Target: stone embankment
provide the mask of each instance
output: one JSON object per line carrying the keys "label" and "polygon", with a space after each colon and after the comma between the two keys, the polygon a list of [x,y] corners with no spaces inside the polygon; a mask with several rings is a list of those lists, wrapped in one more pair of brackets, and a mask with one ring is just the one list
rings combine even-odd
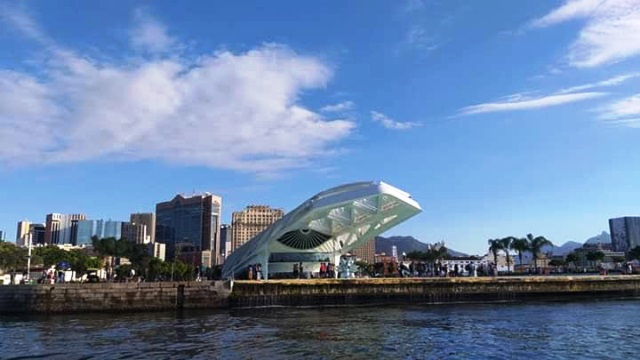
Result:
{"label": "stone embankment", "polygon": [[626,276],[568,276],[473,278],[397,278],[339,280],[335,279],[303,280],[288,280],[259,282],[239,281],[234,282],[229,301],[231,307],[308,306],[326,306],[393,303],[445,303],[468,302],[493,302],[566,299],[620,296],[640,296],[640,275]]}
{"label": "stone embankment", "polygon": [[63,313],[125,311],[156,311],[165,310],[228,307],[229,287],[222,282],[210,282],[160,282],[138,283],[104,283],[88,284],[72,283],[44,285],[16,285],[0,286],[0,314],[31,313]]}
{"label": "stone embankment", "polygon": [[419,278],[359,279],[346,280],[332,279],[213,282],[183,282],[26,285],[0,286],[0,314],[35,313],[62,313],[122,311],[155,311],[181,309],[262,307],[281,306],[329,306],[400,303],[404,304],[423,303],[492,302],[617,297],[640,297],[640,276],[635,275],[619,276],[555,276],[533,277],[465,278]]}

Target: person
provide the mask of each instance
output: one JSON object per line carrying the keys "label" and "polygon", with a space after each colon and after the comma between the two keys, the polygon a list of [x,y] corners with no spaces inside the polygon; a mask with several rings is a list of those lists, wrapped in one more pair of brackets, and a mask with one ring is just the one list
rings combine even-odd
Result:
{"label": "person", "polygon": [[301,261],[299,265],[299,270],[300,278],[304,278],[305,274],[304,273],[304,269],[303,264]]}
{"label": "person", "polygon": [[262,270],[261,268],[261,264],[259,263],[255,265],[256,271],[256,279],[258,280],[262,280],[263,278]]}
{"label": "person", "polygon": [[299,276],[299,267],[298,263],[294,263],[293,266],[293,278],[298,278]]}
{"label": "person", "polygon": [[319,272],[320,278],[324,278],[325,276],[326,270],[326,266],[324,262],[321,262],[320,264],[320,268]]}
{"label": "person", "polygon": [[249,265],[248,270],[248,280],[253,280],[254,278],[254,270],[252,265]]}

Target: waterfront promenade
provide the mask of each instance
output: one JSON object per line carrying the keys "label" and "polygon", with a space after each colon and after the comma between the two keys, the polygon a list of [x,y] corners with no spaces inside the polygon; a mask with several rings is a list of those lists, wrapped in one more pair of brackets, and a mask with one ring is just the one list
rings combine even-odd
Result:
{"label": "waterfront promenade", "polygon": [[640,296],[640,275],[614,275],[610,276],[545,276],[454,278],[402,278],[285,280],[253,281],[240,280],[234,281],[119,283],[80,284],[74,283],[46,285],[13,285],[0,287],[0,313],[8,314],[23,313],[66,313],[120,311],[156,311],[176,309],[213,308],[241,308],[287,306],[332,306],[386,304],[427,304],[473,302],[495,302],[570,299],[601,297],[627,297]]}

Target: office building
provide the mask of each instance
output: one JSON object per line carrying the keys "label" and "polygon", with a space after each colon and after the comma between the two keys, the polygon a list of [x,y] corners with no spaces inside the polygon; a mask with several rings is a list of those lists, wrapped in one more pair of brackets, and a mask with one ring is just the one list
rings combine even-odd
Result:
{"label": "office building", "polygon": [[22,220],[17,223],[16,240],[16,245],[19,246],[23,246],[27,245],[29,233],[30,233],[30,227],[31,223],[30,222],[26,220]]}
{"label": "office building", "polygon": [[86,220],[86,216],[83,214],[73,214],[67,215],[56,213],[51,213],[46,215],[45,234],[45,244],[50,245],[55,245],[70,244],[75,245],[77,241],[77,224],[79,221]]}
{"label": "office building", "polygon": [[232,246],[234,251],[273,224],[278,220],[284,216],[284,210],[272,208],[265,205],[249,205],[242,211],[233,212],[232,217]]}
{"label": "office building", "polygon": [[155,242],[166,244],[166,256],[169,261],[177,258],[182,249],[191,254],[199,253],[200,259],[194,262],[210,267],[221,263],[220,254],[220,218],[222,203],[222,197],[206,193],[189,197],[178,195],[169,201],[156,204],[156,225]]}
{"label": "office building", "polygon": [[350,253],[355,256],[358,260],[364,261],[370,264],[374,264],[375,258],[375,239],[372,239],[359,246],[354,248]]}
{"label": "office building", "polygon": [[77,222],[76,241],[73,245],[82,246],[92,245],[92,239],[94,236],[100,239],[107,238],[114,238],[118,240],[122,238],[122,232],[123,222],[110,220],[105,221],[103,220],[82,220]]}
{"label": "office building", "polygon": [[5,240],[6,242],[6,232],[1,230],[0,231],[0,241],[4,242]]}
{"label": "office building", "polygon": [[148,234],[148,230],[147,225],[143,224],[128,222],[122,223],[122,238],[134,243],[139,244],[145,244],[152,243],[151,238]]}
{"label": "office building", "polygon": [[150,255],[163,261],[165,261],[166,255],[166,245],[162,243],[156,243],[149,243],[145,244],[147,247],[147,251]]}
{"label": "office building", "polygon": [[613,251],[618,252],[626,252],[640,245],[640,217],[624,217],[609,219],[609,224]]}
{"label": "office building", "polygon": [[130,216],[130,223],[138,225],[146,225],[146,236],[148,236],[148,242],[154,243],[155,241],[156,221],[156,217],[154,213],[132,213]]}
{"label": "office building", "polygon": [[227,224],[222,224],[220,228],[220,235],[221,241],[220,239],[221,248],[222,260],[226,259],[232,250],[232,229],[231,225]]}
{"label": "office building", "polygon": [[29,225],[29,232],[31,233],[32,239],[32,245],[44,245],[45,243],[45,224],[35,223],[36,224],[33,223]]}

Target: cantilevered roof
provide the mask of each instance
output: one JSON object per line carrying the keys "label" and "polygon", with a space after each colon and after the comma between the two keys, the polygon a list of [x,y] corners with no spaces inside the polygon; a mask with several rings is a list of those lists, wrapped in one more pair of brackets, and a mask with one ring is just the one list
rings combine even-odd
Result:
{"label": "cantilevered roof", "polygon": [[406,192],[383,182],[356,182],[335,187],[319,193],[310,198],[232,253],[226,260],[223,269],[223,277],[233,277],[236,272],[244,270],[248,265],[260,262],[264,263],[271,252],[337,252],[342,255],[347,252],[422,211],[420,205]]}

